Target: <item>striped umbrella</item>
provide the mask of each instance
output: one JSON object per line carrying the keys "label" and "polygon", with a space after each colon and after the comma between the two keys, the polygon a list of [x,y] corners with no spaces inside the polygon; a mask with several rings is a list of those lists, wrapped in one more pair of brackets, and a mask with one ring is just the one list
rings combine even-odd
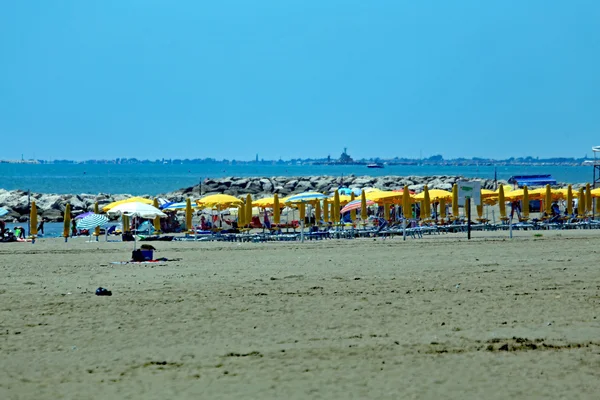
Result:
{"label": "striped umbrella", "polygon": [[107,216],[98,214],[91,214],[79,220],[76,225],[78,230],[88,230],[105,225],[109,220]]}
{"label": "striped umbrella", "polygon": [[[352,201],[347,204],[341,209],[340,213],[343,214],[350,211],[360,209],[362,208],[362,201],[361,199],[357,199]],[[371,200],[366,200],[366,205],[369,206],[375,204],[375,202]]]}
{"label": "striped umbrella", "polygon": [[318,200],[323,200],[327,198],[327,196],[317,192],[304,192],[306,193],[301,193],[296,195],[290,196],[286,201],[286,203],[290,204],[291,203],[301,203],[312,202]]}

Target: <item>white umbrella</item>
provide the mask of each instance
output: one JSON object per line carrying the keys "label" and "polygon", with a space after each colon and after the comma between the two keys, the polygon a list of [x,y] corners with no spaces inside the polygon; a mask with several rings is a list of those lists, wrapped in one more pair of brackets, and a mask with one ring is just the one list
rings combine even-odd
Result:
{"label": "white umbrella", "polygon": [[108,211],[108,215],[112,216],[121,215],[135,216],[143,218],[151,219],[157,217],[163,218],[167,216],[167,215],[154,206],[142,203],[136,202],[132,202],[119,205],[113,208]]}

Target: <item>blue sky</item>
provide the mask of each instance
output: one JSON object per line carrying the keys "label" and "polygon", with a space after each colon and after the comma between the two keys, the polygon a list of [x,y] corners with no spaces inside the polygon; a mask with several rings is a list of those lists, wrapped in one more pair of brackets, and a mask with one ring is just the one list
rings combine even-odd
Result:
{"label": "blue sky", "polygon": [[317,157],[338,156],[345,145],[354,157],[414,157],[441,154],[447,157],[582,156],[600,141],[600,1],[566,1],[397,0],[266,0],[176,1],[140,0],[4,1],[0,15],[0,158],[28,157],[80,159],[126,157],[151,158],[220,158],[253,159],[256,153],[265,158]]}

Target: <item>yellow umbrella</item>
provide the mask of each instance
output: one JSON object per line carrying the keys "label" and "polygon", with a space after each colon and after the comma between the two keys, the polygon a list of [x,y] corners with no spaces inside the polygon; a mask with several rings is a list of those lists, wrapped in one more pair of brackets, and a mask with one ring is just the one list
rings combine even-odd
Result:
{"label": "yellow umbrella", "polygon": [[209,195],[197,200],[196,201],[197,205],[201,207],[216,208],[223,209],[231,206],[235,206],[243,204],[243,201],[233,196],[225,194],[216,194],[212,195]]}
{"label": "yellow umbrella", "polygon": [[361,218],[363,221],[365,224],[368,218],[367,207],[366,197],[366,194],[363,190],[361,193]]}
{"label": "yellow umbrella", "polygon": [[63,231],[63,236],[65,239],[65,242],[70,235],[71,227],[71,209],[70,204],[67,203],[64,214]]}
{"label": "yellow umbrella", "polygon": [[586,184],[586,189],[585,193],[586,209],[588,213],[591,213],[593,209],[592,198],[591,188],[589,183]]}
{"label": "yellow umbrella", "polygon": [[504,187],[500,186],[498,189],[498,201],[499,205],[500,219],[506,219],[506,203],[504,191]]}
{"label": "yellow umbrella", "polygon": [[455,220],[459,218],[459,214],[458,193],[458,188],[457,184],[453,184],[452,195],[452,209],[453,219],[456,219]]}
{"label": "yellow umbrella", "polygon": [[476,205],[478,219],[481,220],[483,219],[483,210],[484,202],[481,191],[482,191],[480,188],[480,199],[481,199],[480,203]]}
{"label": "yellow umbrella", "polygon": [[545,202],[544,206],[546,214],[549,216],[552,214],[552,192],[551,188],[549,184],[547,184],[545,188],[545,192],[544,201]]}
{"label": "yellow umbrella", "polygon": [[366,200],[370,200],[379,203],[395,203],[400,204],[402,199],[402,192],[384,191],[373,191],[366,193]]}
{"label": "yellow umbrella", "polygon": [[323,202],[323,221],[326,223],[330,222],[329,221],[329,204],[328,199],[324,199]]}
{"label": "yellow umbrella", "polygon": [[335,223],[335,215],[334,204],[332,201],[329,205],[330,209],[329,208],[330,221],[333,223]]}
{"label": "yellow umbrella", "polygon": [[388,203],[384,203],[384,219],[387,221],[391,220],[390,219],[390,204]]}
{"label": "yellow umbrella", "polygon": [[585,199],[584,188],[582,187],[581,186],[578,192],[578,215],[581,217],[585,216],[586,210],[586,201]]}
{"label": "yellow umbrella", "polygon": [[238,224],[240,228],[244,227],[246,225],[245,220],[246,219],[245,214],[245,205],[242,205],[238,206]]}
{"label": "yellow umbrella", "polygon": [[600,202],[597,198],[595,201],[595,214],[600,214]]}
{"label": "yellow umbrella", "polygon": [[[99,214],[99,206],[97,200],[94,204],[94,212],[95,214]],[[97,238],[100,236],[100,228],[98,225],[95,229],[94,234]]]}
{"label": "yellow umbrella", "polygon": [[[430,202],[437,202],[441,199],[450,200],[452,197],[452,193],[444,190],[436,189],[431,189],[430,191],[427,187],[427,194],[429,195]],[[425,186],[422,192],[413,196],[413,199],[421,201],[425,199],[426,192],[425,189],[427,186]]]}
{"label": "yellow umbrella", "polygon": [[426,185],[425,184],[423,192],[423,197],[421,211],[421,219],[424,220],[429,220],[431,215],[431,202],[429,194],[428,186]]}
{"label": "yellow umbrella", "polygon": [[253,203],[253,207],[267,208],[271,208],[274,206],[275,196],[272,197],[264,198],[256,200],[253,200],[252,205]]}
{"label": "yellow umbrella", "polygon": [[441,220],[442,223],[444,223],[444,219],[446,218],[446,199],[444,198],[440,198],[439,201],[439,209],[440,209],[439,213]]}
{"label": "yellow umbrella", "polygon": [[251,224],[253,215],[253,213],[252,206],[253,208],[252,198],[251,194],[247,194],[246,199],[245,208],[246,206],[245,212],[246,224]]}
{"label": "yellow umbrella", "polygon": [[409,190],[407,185],[405,185],[402,194],[402,202],[403,214],[405,219],[411,219],[412,217],[411,198]]}
{"label": "yellow umbrella", "polygon": [[334,194],[334,199],[332,215],[334,218],[334,223],[339,223],[340,221],[340,196],[338,191],[336,190]]}
{"label": "yellow umbrella", "polygon": [[[338,196],[340,207],[345,205],[351,201],[352,199],[350,195],[339,195],[339,194],[336,190],[336,192]],[[331,197],[328,199],[333,200],[335,199]],[[335,193],[334,196],[332,197],[335,197]]]}
{"label": "yellow umbrella", "polygon": [[[160,216],[159,218],[158,216],[154,218],[153,224],[155,232],[156,233],[160,233],[161,226],[160,223]],[[153,206],[158,209],[159,207],[158,199],[154,197]]]}
{"label": "yellow umbrella", "polygon": [[103,212],[106,212],[115,207],[119,205],[134,202],[138,202],[146,204],[153,204],[152,200],[140,197],[132,197],[130,198],[110,203],[102,208]]}
{"label": "yellow umbrella", "polygon": [[185,216],[186,226],[187,231],[190,232],[192,231],[192,227],[193,211],[191,203],[191,199],[188,197],[186,200]]}
{"label": "yellow umbrella", "polygon": [[524,220],[529,218],[529,199],[528,190],[527,186],[523,186],[523,208],[522,212]]}
{"label": "yellow umbrella", "polygon": [[275,194],[274,196],[273,207],[273,220],[275,224],[280,224],[280,208],[278,194]]}
{"label": "yellow umbrella", "polygon": [[568,185],[567,192],[567,201],[566,199],[567,205],[567,213],[570,217],[573,213],[573,199],[572,186],[570,185]]}
{"label": "yellow umbrella", "polygon": [[317,201],[315,204],[315,223],[318,227],[320,222],[321,209],[321,205],[320,201]]}
{"label": "yellow umbrella", "polygon": [[30,228],[29,228],[31,237],[35,237],[38,233],[37,226],[38,215],[37,217],[37,207],[35,201],[32,201],[31,205],[30,214]]}
{"label": "yellow umbrella", "polygon": [[[354,209],[350,211],[350,218],[353,223],[356,219],[356,210]],[[355,200],[355,194],[353,193],[351,193],[350,197],[352,202],[353,201]]]}

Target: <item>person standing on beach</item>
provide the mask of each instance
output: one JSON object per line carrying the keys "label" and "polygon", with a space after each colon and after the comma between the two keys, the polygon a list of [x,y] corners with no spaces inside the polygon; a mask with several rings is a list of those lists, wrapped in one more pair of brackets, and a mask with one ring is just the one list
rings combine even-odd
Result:
{"label": "person standing on beach", "polygon": [[45,218],[42,218],[42,219],[39,224],[37,228],[39,234],[44,234],[44,228]]}

